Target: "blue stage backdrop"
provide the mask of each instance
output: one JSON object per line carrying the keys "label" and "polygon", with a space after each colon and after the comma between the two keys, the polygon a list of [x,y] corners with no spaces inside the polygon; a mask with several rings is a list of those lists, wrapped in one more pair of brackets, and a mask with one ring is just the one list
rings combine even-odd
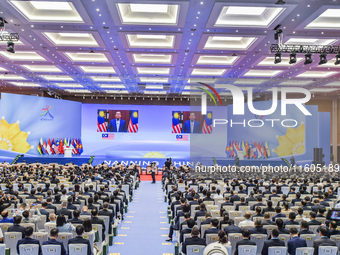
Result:
{"label": "blue stage backdrop", "polygon": [[37,147],[41,138],[45,140],[51,138],[81,138],[81,103],[78,102],[41,97],[2,93],[0,110],[1,120],[1,129],[0,154],[8,156],[20,154],[35,155],[39,155]]}

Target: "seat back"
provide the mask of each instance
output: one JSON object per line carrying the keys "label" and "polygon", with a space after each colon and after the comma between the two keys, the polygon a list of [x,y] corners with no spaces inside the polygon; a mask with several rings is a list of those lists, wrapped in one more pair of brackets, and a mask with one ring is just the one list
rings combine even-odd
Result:
{"label": "seat back", "polygon": [[238,241],[242,240],[242,234],[240,233],[230,233],[228,236],[228,238],[231,244],[232,250],[231,254],[234,254],[235,250],[236,244]]}
{"label": "seat back", "polygon": [[104,221],[105,229],[105,238],[106,236],[105,240],[108,241],[109,239],[109,233],[108,235],[109,227],[113,228],[111,227],[113,226],[109,226],[110,217],[108,216],[98,216],[98,218],[103,220]]}
{"label": "seat back", "polygon": [[265,234],[253,234],[250,236],[250,240],[255,242],[257,247],[257,254],[261,254],[264,243],[268,238],[269,237]]}
{"label": "seat back", "polygon": [[299,232],[301,228],[299,225],[285,225],[285,229],[291,230],[289,229],[294,228],[296,228]]}
{"label": "seat back", "polygon": [[307,243],[307,247],[313,247],[313,244],[316,239],[316,234],[304,234],[299,236],[304,239],[305,239]]}
{"label": "seat back", "polygon": [[279,237],[278,238],[283,241],[285,242],[285,246],[287,246],[288,241],[292,238],[291,237],[289,234],[279,234]]}
{"label": "seat back", "polygon": [[22,223],[20,224],[21,226],[26,228],[27,227],[32,227],[34,232],[35,231],[36,231],[35,223]]}
{"label": "seat back", "polygon": [[309,228],[309,230],[316,234],[318,234],[317,229],[321,226],[319,225],[310,225]]}
{"label": "seat back", "polygon": [[319,246],[319,255],[337,255],[338,249],[337,247],[331,246]]}
{"label": "seat back", "polygon": [[257,249],[257,247],[253,245],[242,245],[238,246],[238,253],[244,255],[256,255]]}
{"label": "seat back", "polygon": [[39,255],[39,245],[37,244],[21,244],[20,246],[19,244],[19,249],[20,255]]}
{"label": "seat back", "polygon": [[185,253],[188,255],[203,255],[203,252],[205,248],[205,246],[201,245],[188,245],[186,248],[187,252]]}
{"label": "seat back", "polygon": [[69,250],[69,255],[82,255],[87,254],[87,248],[88,248],[86,244],[69,244],[68,248]]}
{"label": "seat back", "polygon": [[0,244],[0,255],[5,255],[6,253],[6,245],[4,244]]}
{"label": "seat back", "polygon": [[22,240],[22,233],[20,232],[8,232],[4,233],[4,243],[6,244],[6,248],[10,248],[10,254],[13,255],[17,255],[17,251],[16,247],[17,243],[21,238]]}
{"label": "seat back", "polygon": [[4,235],[4,233],[6,233],[9,227],[13,226],[13,223],[0,223],[0,227]]}
{"label": "seat back", "polygon": [[59,233],[57,239],[57,241],[59,241],[63,243],[64,247],[67,247],[68,241],[69,239],[73,238],[73,233]]}
{"label": "seat back", "polygon": [[270,235],[273,229],[277,229],[276,225],[264,225],[263,228],[267,229],[268,236],[269,235]]}
{"label": "seat back", "polygon": [[204,235],[204,234],[206,230],[211,228],[211,225],[209,224],[205,224],[201,225],[201,236],[203,239]]}
{"label": "seat back", "polygon": [[46,219],[46,215],[42,215],[41,214],[40,219],[39,223],[38,221],[36,225],[37,231],[43,229],[44,229],[44,224],[45,224],[47,220]]}
{"label": "seat back", "polygon": [[283,247],[278,246],[274,247],[269,247],[268,250],[268,255],[286,255],[287,253],[287,247]]}
{"label": "seat back", "polygon": [[314,248],[312,247],[301,247],[296,249],[296,253],[294,254],[299,255],[313,255],[314,253]]}
{"label": "seat back", "polygon": [[39,240],[40,245],[42,245],[43,242],[48,240],[48,234],[50,233],[44,232],[34,232],[32,238],[35,239]]}
{"label": "seat back", "polygon": [[218,240],[218,234],[207,234],[206,237],[206,243],[207,245],[211,243],[219,241]]}
{"label": "seat back", "polygon": [[61,246],[59,245],[43,245],[42,248],[42,255],[60,255],[61,253]]}
{"label": "seat back", "polygon": [[50,222],[44,224],[44,226],[45,232],[50,233],[50,230],[54,228],[56,228],[56,223],[48,223]]}
{"label": "seat back", "polygon": [[86,232],[83,234],[83,238],[89,240],[89,241],[91,245],[91,250],[93,250],[95,238],[95,234],[92,230],[92,232]]}
{"label": "seat back", "polygon": [[330,239],[336,242],[336,244],[339,250],[340,246],[340,235],[333,235],[329,237],[331,238]]}

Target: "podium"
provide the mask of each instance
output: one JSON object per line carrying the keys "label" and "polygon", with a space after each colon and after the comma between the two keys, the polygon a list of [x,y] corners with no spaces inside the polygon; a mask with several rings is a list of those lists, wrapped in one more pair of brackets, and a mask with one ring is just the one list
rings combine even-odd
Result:
{"label": "podium", "polygon": [[64,151],[64,157],[72,157],[72,148],[65,148]]}

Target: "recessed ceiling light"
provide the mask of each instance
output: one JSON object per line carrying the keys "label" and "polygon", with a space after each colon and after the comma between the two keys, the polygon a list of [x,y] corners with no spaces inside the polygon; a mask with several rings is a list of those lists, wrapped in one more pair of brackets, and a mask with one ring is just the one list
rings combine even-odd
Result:
{"label": "recessed ceiling light", "polygon": [[326,93],[333,92],[339,90],[339,88],[313,88],[315,89],[311,89],[310,92],[319,93]]}
{"label": "recessed ceiling light", "polygon": [[[165,4],[128,4],[132,12],[140,12],[157,13],[167,13],[169,8],[169,5]],[[122,5],[124,4],[119,4]]]}
{"label": "recessed ceiling light", "polygon": [[195,68],[194,70],[193,68],[191,75],[212,76],[221,76],[225,73],[227,69],[201,69]]}
{"label": "recessed ceiling light", "polygon": [[328,83],[324,86],[331,86],[340,87],[340,81],[333,81],[335,82]]}
{"label": "recessed ceiling light", "polygon": [[210,83],[215,83],[217,80],[214,78],[189,78],[187,82],[187,83],[192,84],[199,83],[197,82]]}
{"label": "recessed ceiling light", "polygon": [[232,84],[241,85],[258,85],[263,83],[267,81],[268,80],[262,79],[238,79]]}
{"label": "recessed ceiling light", "polygon": [[145,89],[163,89],[163,85],[147,85],[146,84]]}
{"label": "recessed ceiling light", "polygon": [[258,38],[252,37],[241,37],[221,36],[209,36],[205,44],[204,49],[224,49],[241,50],[245,50],[249,48],[256,40]]}
{"label": "recessed ceiling light", "polygon": [[166,75],[170,73],[170,68],[160,68],[144,67],[137,67],[137,70],[138,74],[161,74]]}
{"label": "recessed ceiling light", "polygon": [[340,9],[327,9],[320,15],[305,27],[307,29],[339,29],[340,23]]}
{"label": "recessed ceiling light", "polygon": [[100,86],[102,88],[124,88],[126,87],[122,84],[98,84],[98,86]]}
{"label": "recessed ceiling light", "polygon": [[74,62],[109,62],[109,61],[104,53],[94,53],[70,52],[64,52],[65,55]]}
{"label": "recessed ceiling light", "polygon": [[171,64],[172,59],[172,55],[168,54],[145,54],[141,53],[143,54],[132,54],[133,58],[135,63],[152,63],[167,64]]}
{"label": "recessed ceiling light", "polygon": [[105,90],[106,93],[117,94],[128,94],[130,93],[126,90]]}
{"label": "recessed ceiling light", "polygon": [[243,75],[243,76],[254,77],[273,77],[281,73],[283,71],[281,70],[249,70],[248,72]]}
{"label": "recessed ceiling light", "polygon": [[95,38],[94,38],[92,34],[88,33],[61,33],[43,32],[42,34],[48,38],[55,46],[78,46],[99,47],[99,46]]}
{"label": "recessed ceiling light", "polygon": [[60,87],[75,88],[82,88],[83,86],[81,84],[77,83],[56,83],[54,84]]}
{"label": "recessed ceiling light", "polygon": [[232,65],[240,58],[237,56],[228,56],[210,55],[200,55],[196,63],[198,65]]}
{"label": "recessed ceiling light", "polygon": [[168,78],[154,77],[139,77],[140,82],[151,83],[168,83],[169,79]]}
{"label": "recessed ceiling light", "polygon": [[167,91],[153,91],[149,90],[148,92],[148,90],[144,90],[144,94],[152,94],[150,95],[155,94],[167,94]]}
{"label": "recessed ceiling light", "polygon": [[110,66],[79,66],[80,69],[86,73],[110,73],[115,74],[116,72],[114,68]]}
{"label": "recessed ceiling light", "polygon": [[25,80],[27,79],[23,77],[15,74],[0,74],[0,80]]}
{"label": "recessed ceiling light", "polygon": [[96,82],[121,82],[121,79],[117,76],[90,76],[91,79]]}
{"label": "recessed ceiling light", "polygon": [[71,93],[92,93],[92,92],[86,89],[65,89],[64,91]]}
{"label": "recessed ceiling light", "polygon": [[170,35],[150,34],[127,34],[126,36],[129,47],[136,48],[174,48],[175,39],[175,35]]}
{"label": "recessed ceiling light", "polygon": [[25,68],[32,72],[62,72],[62,70],[57,67],[53,65],[21,65]]}
{"label": "recessed ceiling light", "polygon": [[17,61],[21,60],[24,61],[45,61],[47,60],[35,52],[21,51],[15,51],[15,54],[13,54],[7,51],[3,51],[1,52],[0,53],[1,55],[10,60]]}
{"label": "recessed ceiling light", "polygon": [[339,72],[331,71],[306,71],[302,73],[296,76],[296,77],[303,78],[305,77],[310,78],[324,78],[332,76],[338,73]]}
{"label": "recessed ceiling light", "polygon": [[303,86],[308,85],[314,82],[311,80],[295,80],[289,79],[279,84],[281,86]]}
{"label": "recessed ceiling light", "polygon": [[0,67],[0,71],[3,72],[3,71],[7,71],[8,70],[2,67]]}
{"label": "recessed ceiling light", "polygon": [[286,8],[263,7],[249,6],[224,6],[222,10],[216,21],[215,26],[220,27],[259,27],[266,28],[270,26],[276,19]]}
{"label": "recessed ceiling light", "polygon": [[301,38],[295,37],[297,38],[291,38],[286,41],[285,44],[294,45],[328,45],[332,44],[337,41],[336,39],[332,39],[314,38]]}
{"label": "recessed ceiling light", "polygon": [[70,76],[64,75],[40,75],[40,77],[45,79],[49,81],[71,81],[75,80]]}
{"label": "recessed ceiling light", "polygon": [[28,21],[33,22],[51,22],[74,23],[85,23],[74,6],[72,2],[44,1],[9,1]]}
{"label": "recessed ceiling light", "polygon": [[16,86],[23,87],[40,87],[42,86],[36,83],[22,82],[9,82],[12,84]]}

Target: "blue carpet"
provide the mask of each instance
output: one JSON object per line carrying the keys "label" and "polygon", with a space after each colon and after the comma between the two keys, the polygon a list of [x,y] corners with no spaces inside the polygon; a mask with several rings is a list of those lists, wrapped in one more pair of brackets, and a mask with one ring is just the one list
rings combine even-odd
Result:
{"label": "blue carpet", "polygon": [[143,255],[173,255],[175,242],[171,243],[166,241],[169,230],[169,225],[167,221],[167,204],[164,200],[164,194],[162,190],[161,182],[157,181],[155,185],[148,181],[142,181],[139,188],[134,191],[133,201],[128,205],[128,213],[124,214],[124,221],[119,225],[116,238],[114,236],[113,245],[109,250],[110,255],[130,255],[134,254]]}

